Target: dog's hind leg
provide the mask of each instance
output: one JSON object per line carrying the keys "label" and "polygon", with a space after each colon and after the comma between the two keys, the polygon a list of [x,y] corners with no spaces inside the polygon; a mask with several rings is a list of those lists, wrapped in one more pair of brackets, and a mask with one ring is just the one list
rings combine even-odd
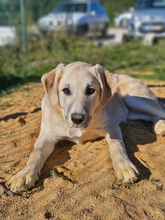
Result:
{"label": "dog's hind leg", "polygon": [[123,99],[123,100],[125,104],[128,108],[128,109],[133,111],[134,112],[144,114],[148,114],[153,116],[157,116],[161,118],[165,118],[165,109],[158,103],[157,98],[155,101],[155,99],[153,100],[145,97],[131,96],[125,96]]}
{"label": "dog's hind leg", "polygon": [[165,136],[165,109],[159,104],[157,100],[154,100],[142,97],[141,97],[128,96],[123,99],[126,106],[128,107],[129,111],[128,115],[128,119],[137,120],[144,120],[153,122],[153,129],[154,133]]}
{"label": "dog's hind leg", "polygon": [[153,132],[156,134],[164,136],[165,134],[165,120],[160,119],[160,117],[159,116],[155,116],[144,114],[137,113],[131,112],[129,112],[128,115],[128,119],[131,120],[138,120],[149,121],[153,123]]}

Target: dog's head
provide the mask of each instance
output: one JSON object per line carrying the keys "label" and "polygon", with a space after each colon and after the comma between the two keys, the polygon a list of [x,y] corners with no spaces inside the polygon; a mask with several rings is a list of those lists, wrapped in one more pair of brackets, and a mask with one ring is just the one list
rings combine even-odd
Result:
{"label": "dog's head", "polygon": [[98,64],[94,66],[83,62],[75,62],[66,66],[63,64],[59,64],[55,69],[50,72],[43,75],[42,77],[42,81],[44,89],[50,100],[51,104],[55,107],[60,109],[63,113],[66,121],[69,127],[74,127],[83,128],[87,127],[93,115],[96,110],[100,105],[105,106],[108,101],[111,97],[115,89],[118,80],[117,76],[112,74]]}

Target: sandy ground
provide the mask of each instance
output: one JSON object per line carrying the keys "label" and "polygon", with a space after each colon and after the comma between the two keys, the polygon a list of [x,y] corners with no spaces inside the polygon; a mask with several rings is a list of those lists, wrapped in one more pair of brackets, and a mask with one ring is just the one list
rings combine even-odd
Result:
{"label": "sandy ground", "polygon": [[[141,175],[139,180],[136,184],[132,184],[119,186],[115,184],[115,175],[109,155],[108,147],[105,140],[99,140],[81,145],[74,145],[70,143],[60,143],[56,148],[53,154],[48,160],[43,168],[41,178],[34,189],[19,195],[8,196],[0,190],[0,219],[7,220],[32,219],[36,220],[45,219],[68,220],[118,220],[133,219],[137,220],[142,219],[165,220],[165,137],[156,136],[152,132],[152,127],[150,123],[137,121],[121,125],[126,146],[130,158],[137,167]],[[40,83],[32,83],[26,85],[6,96],[0,98],[0,183],[5,185],[7,180],[24,166],[32,149],[39,132],[41,112],[40,109],[40,103],[43,92],[42,87]],[[165,102],[165,84],[153,82],[145,82],[154,92],[159,97]]]}

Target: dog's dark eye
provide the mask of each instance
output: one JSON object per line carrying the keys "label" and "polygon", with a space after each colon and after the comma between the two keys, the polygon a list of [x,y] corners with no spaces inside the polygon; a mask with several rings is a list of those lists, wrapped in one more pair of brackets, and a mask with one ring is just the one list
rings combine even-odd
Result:
{"label": "dog's dark eye", "polygon": [[70,94],[71,96],[71,92],[69,88],[65,88],[62,90],[64,94],[69,96]]}
{"label": "dog's dark eye", "polygon": [[95,93],[95,89],[89,87],[87,88],[86,89],[86,95],[90,96],[91,95]]}

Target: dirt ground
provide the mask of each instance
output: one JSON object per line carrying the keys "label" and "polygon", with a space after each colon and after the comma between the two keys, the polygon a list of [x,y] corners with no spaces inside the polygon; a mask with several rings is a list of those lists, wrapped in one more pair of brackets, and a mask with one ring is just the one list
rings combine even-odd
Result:
{"label": "dirt ground", "polygon": [[[60,143],[56,148],[53,154],[48,160],[43,168],[41,177],[35,188],[19,195],[15,195],[11,196],[7,195],[0,190],[0,219],[5,220],[40,220],[45,219],[68,220],[118,220],[133,219],[137,220],[142,219],[165,220],[165,137],[156,136],[152,132],[152,127],[150,123],[137,121],[127,123],[121,125],[125,142],[130,159],[137,167],[140,173],[140,179],[136,184],[132,184],[119,186],[115,183],[115,175],[109,155],[108,147],[105,140],[99,140],[81,145],[76,145],[66,142]],[[16,173],[24,166],[32,149],[39,132],[41,112],[40,109],[40,104],[43,91],[41,83],[31,83],[25,85],[9,94],[4,97],[0,97],[0,183],[3,185]],[[165,102],[165,82],[145,82],[150,88],[161,100]]]}

